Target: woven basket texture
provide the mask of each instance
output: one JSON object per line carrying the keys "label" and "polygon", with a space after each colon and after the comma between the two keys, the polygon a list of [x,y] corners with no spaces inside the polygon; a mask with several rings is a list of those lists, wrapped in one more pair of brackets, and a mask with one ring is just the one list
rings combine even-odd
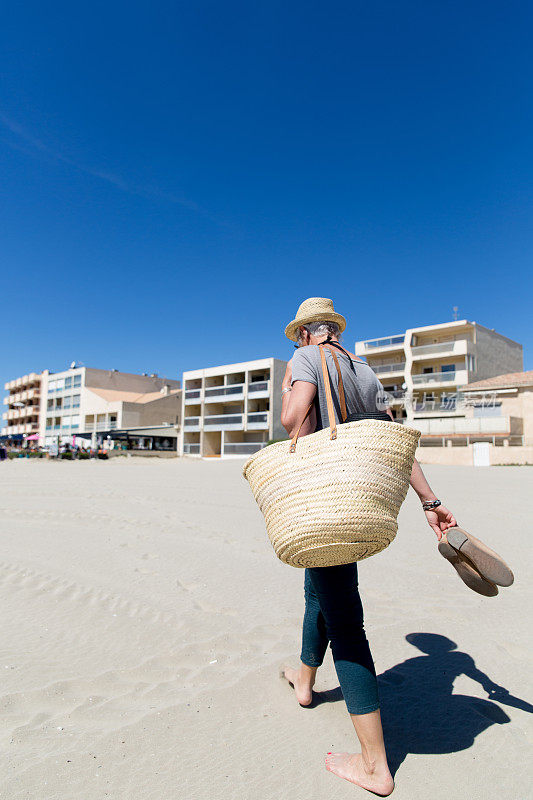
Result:
{"label": "woven basket texture", "polygon": [[289,453],[290,441],[283,441],[267,446],[250,457],[244,466],[243,473],[265,518],[268,535],[278,558],[283,562],[298,568],[332,566],[359,561],[381,551],[391,543],[397,533],[397,515],[407,493],[415,452],[420,435],[419,431],[396,423],[368,419],[341,424],[337,428],[337,438],[331,441],[329,427],[300,438],[294,453]]}

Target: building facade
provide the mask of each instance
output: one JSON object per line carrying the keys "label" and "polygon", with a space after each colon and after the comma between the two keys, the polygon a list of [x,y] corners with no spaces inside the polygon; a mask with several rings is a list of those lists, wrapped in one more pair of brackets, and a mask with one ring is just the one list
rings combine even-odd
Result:
{"label": "building facade", "polygon": [[180,454],[203,457],[227,457],[248,455],[265,446],[270,440],[286,438],[287,434],[281,425],[281,386],[287,362],[272,358],[183,372],[182,415]]}
{"label": "building facade", "polygon": [[470,425],[474,434],[475,423],[459,421],[467,418],[462,388],[471,383],[502,373],[523,370],[523,352],[520,344],[474,322],[462,320],[410,329],[401,334],[356,342],[355,351],[358,356],[366,358],[388,393],[395,418],[421,430],[423,437],[440,437],[453,433],[462,425],[466,428]]}
{"label": "building facade", "polygon": [[527,447],[533,446],[533,370],[500,375],[472,383],[463,387],[467,421],[471,420],[480,427],[481,431],[492,444],[523,445]]}
{"label": "building facade", "polygon": [[4,405],[2,435],[12,438],[26,438],[30,436],[37,437],[39,433],[41,401],[41,391],[42,373],[31,373],[5,383],[6,396],[3,401]]}
{"label": "building facade", "polygon": [[54,441],[71,444],[77,435],[86,439],[88,433],[93,444],[113,431],[161,424],[178,425],[181,412],[181,393],[179,381],[156,376],[140,375],[83,367],[75,367],[58,373],[43,372],[41,380],[39,438],[40,445],[48,446]]}

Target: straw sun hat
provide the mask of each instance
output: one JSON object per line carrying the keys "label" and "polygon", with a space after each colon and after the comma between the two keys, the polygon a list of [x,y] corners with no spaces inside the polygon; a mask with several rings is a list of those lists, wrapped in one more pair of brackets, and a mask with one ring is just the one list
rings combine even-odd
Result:
{"label": "straw sun hat", "polygon": [[286,336],[292,341],[296,341],[298,337],[298,327],[304,325],[314,322],[328,321],[336,323],[339,327],[340,332],[344,331],[346,324],[345,318],[334,310],[333,301],[328,298],[313,297],[305,300],[300,306],[297,312],[295,319],[290,322],[285,329]]}

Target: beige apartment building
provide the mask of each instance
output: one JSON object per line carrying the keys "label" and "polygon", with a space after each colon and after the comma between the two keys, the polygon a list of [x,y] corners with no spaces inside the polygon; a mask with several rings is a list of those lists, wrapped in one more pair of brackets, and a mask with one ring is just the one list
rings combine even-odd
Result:
{"label": "beige apartment building", "polygon": [[522,345],[475,322],[460,320],[408,329],[402,334],[356,342],[355,351],[358,356],[364,357],[376,373],[389,395],[394,416],[421,430],[423,444],[431,444],[432,437],[439,439],[459,433],[476,435],[479,423],[467,417],[463,391],[471,383],[506,372],[520,371],[523,367]]}
{"label": "beige apartment building", "polygon": [[41,445],[49,445],[54,441],[71,443],[76,436],[90,439],[93,444],[107,436],[113,438],[114,432],[119,430],[167,425],[172,428],[178,426],[181,412],[181,393],[179,381],[151,375],[141,375],[83,367],[74,367],[61,372],[53,373],[46,371],[42,373],[39,439]]}
{"label": "beige apartment building", "polygon": [[269,440],[286,438],[287,434],[281,425],[281,385],[288,362],[273,358],[251,361],[183,372],[182,417],[180,455],[207,457],[241,457],[248,455],[265,446]]}
{"label": "beige apartment building", "polygon": [[19,438],[39,435],[41,395],[41,373],[32,373],[5,383],[5,390],[7,394],[3,401],[6,409],[3,413],[3,420],[2,435]]}

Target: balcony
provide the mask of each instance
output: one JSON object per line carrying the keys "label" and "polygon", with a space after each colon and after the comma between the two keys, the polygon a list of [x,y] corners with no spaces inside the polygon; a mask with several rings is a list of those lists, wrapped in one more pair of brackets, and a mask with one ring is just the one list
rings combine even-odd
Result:
{"label": "balcony", "polygon": [[269,425],[269,411],[263,412],[252,412],[247,414],[247,426],[248,430],[263,429],[268,429]]}
{"label": "balcony", "polygon": [[355,352],[357,356],[380,352],[387,352],[393,350],[403,350],[404,344],[404,334],[400,335],[357,342],[355,346]]}
{"label": "balcony", "polygon": [[239,430],[243,429],[243,414],[225,414],[221,415],[210,415],[204,417],[204,429],[215,430]]}
{"label": "balcony", "polygon": [[190,431],[199,431],[201,428],[201,418],[198,416],[192,416],[190,417],[184,417],[183,424],[185,430]]}
{"label": "balcony", "polygon": [[412,347],[412,356],[414,361],[424,360],[430,358],[436,358],[452,356],[463,356],[474,351],[474,343],[467,339],[461,340],[454,340],[416,346]]}
{"label": "balcony", "polygon": [[270,381],[259,381],[255,382],[250,382],[248,385],[248,396],[251,396],[255,399],[264,398],[269,397],[270,391]]}
{"label": "balcony", "polygon": [[244,383],[240,384],[224,385],[208,387],[204,389],[204,398],[206,403],[224,399],[239,400],[244,398]]}
{"label": "balcony", "polygon": [[185,404],[199,403],[201,398],[201,388],[191,389],[185,390],[184,396],[185,398]]}
{"label": "balcony", "polygon": [[415,374],[412,377],[414,387],[444,385],[460,385],[468,383],[468,370],[459,370],[457,371],[449,371]]}
{"label": "balcony", "polygon": [[372,369],[377,375],[386,374],[398,373],[403,374],[405,370],[405,362],[398,362],[398,363],[369,365]]}

